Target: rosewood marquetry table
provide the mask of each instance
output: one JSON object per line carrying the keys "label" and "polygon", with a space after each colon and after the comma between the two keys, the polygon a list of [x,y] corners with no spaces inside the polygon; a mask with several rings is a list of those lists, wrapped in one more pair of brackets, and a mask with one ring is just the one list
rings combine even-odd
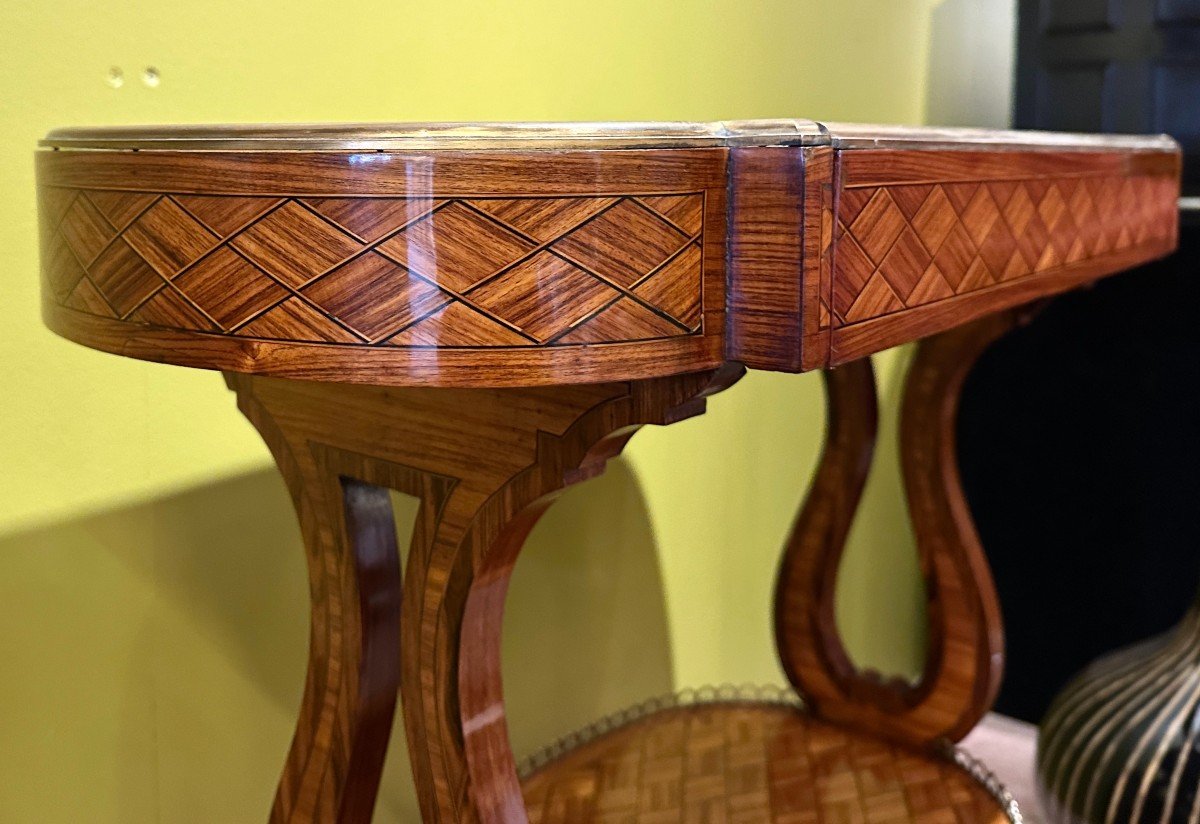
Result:
{"label": "rosewood marquetry table", "polygon": [[[953,746],[991,706],[1002,670],[1002,626],[989,571],[958,483],[953,435],[959,388],[974,358],[1040,299],[1169,253],[1176,245],[1179,150],[1170,139],[858,127],[793,120],[709,124],[164,128],[57,130],[44,139],[37,158],[45,322],[58,334],[101,351],[222,372],[273,453],[294,499],[307,549],[312,603],[309,671],[296,732],[271,813],[272,822],[369,822],[398,695],[425,822],[533,822],[995,822],[1020,819],[1006,794]],[[747,368],[794,372],[823,369],[830,411],[826,450],[782,558],[774,609],[779,660],[800,701],[711,692],[621,715],[518,769],[509,745],[498,661],[506,585],[528,530],[563,488],[599,473],[638,428],[703,413],[706,396],[731,386]],[[911,684],[854,668],[833,625],[836,569],[870,461],[877,419],[870,353],[919,339],[902,406],[900,455],[926,585],[931,642],[922,676]],[[415,495],[421,503],[406,569],[400,569],[388,489]]]}

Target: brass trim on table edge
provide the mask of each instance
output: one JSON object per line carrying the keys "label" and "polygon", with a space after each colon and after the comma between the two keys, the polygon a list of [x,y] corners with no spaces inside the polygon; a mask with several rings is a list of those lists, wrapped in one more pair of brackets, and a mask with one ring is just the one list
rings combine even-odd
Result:
{"label": "brass trim on table edge", "polygon": [[707,122],[622,122],[315,124],[210,125],[78,127],[51,130],[38,144],[48,150],[319,151],[391,151],[495,149],[627,149],[770,146],[830,146],[837,149],[896,148],[943,150],[1036,151],[1174,151],[1178,146],[1170,136],[1098,135],[1029,131],[827,123],[801,119],[775,119]]}
{"label": "brass trim on table edge", "polygon": [[53,129],[38,145],[47,149],[110,149],[258,150],[337,151],[449,149],[556,149],[720,147],[742,145],[825,145],[829,142],[820,123],[799,119],[699,122],[452,122],[309,124],[260,124],[92,127]]}

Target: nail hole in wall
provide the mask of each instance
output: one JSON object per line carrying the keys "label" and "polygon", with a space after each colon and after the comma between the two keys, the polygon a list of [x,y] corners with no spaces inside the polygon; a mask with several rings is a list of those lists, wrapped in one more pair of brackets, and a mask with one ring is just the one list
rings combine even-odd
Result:
{"label": "nail hole in wall", "polygon": [[161,81],[161,76],[158,69],[152,66],[145,69],[142,76],[143,83],[148,87],[153,88],[158,87]]}
{"label": "nail hole in wall", "polygon": [[107,84],[114,89],[119,88],[124,84],[124,76],[123,71],[120,67],[114,66],[109,69],[106,78]]}

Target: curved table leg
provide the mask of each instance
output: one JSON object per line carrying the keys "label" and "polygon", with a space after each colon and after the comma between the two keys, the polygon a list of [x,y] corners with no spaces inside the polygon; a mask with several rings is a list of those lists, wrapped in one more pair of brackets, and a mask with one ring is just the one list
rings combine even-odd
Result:
{"label": "curved table leg", "polygon": [[[509,577],[526,535],[554,497],[568,485],[599,473],[641,424],[665,424],[703,411],[704,397],[734,382],[740,368],[626,383],[522,390],[399,389],[313,383],[228,374],[241,408],[266,439],[293,494],[307,547],[312,599],[312,628],[309,669],[301,715],[272,813],[273,822],[370,822],[399,684],[410,751],[424,822],[514,824],[527,820],[507,734],[500,671],[500,643],[503,605]],[[419,497],[421,504],[401,590],[388,487]]]}
{"label": "curved table leg", "polygon": [[364,811],[359,799],[375,799],[399,686],[399,663],[395,654],[400,635],[400,571],[391,504],[386,489],[342,476],[338,453],[306,440],[290,419],[276,419],[271,408],[257,399],[253,379],[228,374],[227,380],[238,393],[240,407],[265,439],[293,498],[306,548],[311,604],[309,663],[299,720],[271,813],[271,822],[369,821],[370,806]]}
{"label": "curved table leg", "polygon": [[1003,667],[1003,624],[990,573],[961,489],[955,454],[955,420],[961,386],[978,354],[1013,325],[1015,315],[996,315],[922,341],[908,373],[901,413],[900,452],[908,500],[926,591],[930,643],[923,671],[916,684],[897,679],[885,681],[875,673],[858,671],[851,663],[836,630],[834,603],[838,565],[871,462],[876,432],[875,380],[868,360],[856,361],[825,373],[829,427],[826,445],[810,492],[785,549],[776,591],[776,642],[786,674],[817,716],[914,745],[926,746],[963,737],[993,704]]}

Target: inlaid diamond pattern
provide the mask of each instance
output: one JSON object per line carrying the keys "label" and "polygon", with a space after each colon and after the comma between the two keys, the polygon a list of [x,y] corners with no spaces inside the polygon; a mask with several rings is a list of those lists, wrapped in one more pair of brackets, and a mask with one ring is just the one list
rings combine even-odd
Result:
{"label": "inlaid diamond pattern", "polygon": [[114,312],[89,279],[83,278],[63,303],[67,308],[102,317],[115,317]]}
{"label": "inlaid diamond pattern", "polygon": [[410,270],[425,278],[459,292],[465,291],[529,253],[536,245],[462,203],[454,202],[407,227],[380,245],[381,251]]}
{"label": "inlaid diamond pattern", "polygon": [[1156,196],[1155,187],[1171,188],[1175,182],[1167,176],[1128,178],[1107,177],[1009,181],[986,183],[964,182],[855,188],[842,192],[833,264],[832,323],[836,326],[868,320],[1083,261],[1096,256],[1170,237],[1176,216],[1167,210],[1171,198]]}
{"label": "inlaid diamond pattern", "polygon": [[852,225],[852,233],[873,261],[881,262],[900,233],[907,221],[886,188],[879,188]]}
{"label": "inlaid diamond pattern", "polygon": [[124,230],[130,222],[152,205],[155,199],[153,195],[138,193],[97,191],[88,193],[87,197],[100,211],[116,230]]}
{"label": "inlaid diamond pattern", "polygon": [[906,225],[879,265],[879,271],[897,296],[904,300],[908,298],[926,269],[933,260],[912,228]]}
{"label": "inlaid diamond pattern", "polygon": [[[231,330],[249,318],[286,297],[288,291],[230,248],[224,246],[204,258],[174,280],[173,284],[181,293],[225,330]],[[237,283],[237,288],[229,288],[230,283]]]}
{"label": "inlaid diamond pattern", "polygon": [[[620,295],[616,289],[571,263],[544,250],[470,293],[472,303],[488,311],[543,343]],[[542,290],[540,284],[552,284],[551,288]]]}
{"label": "inlaid diamond pattern", "polygon": [[219,239],[197,220],[168,198],[162,198],[142,214],[121,235],[134,250],[162,276],[170,278],[216,245]]}
{"label": "inlaid diamond pattern", "polygon": [[703,196],[697,193],[644,196],[524,197],[459,199],[318,197],[286,198],[209,195],[157,195],[69,191],[43,208],[63,217],[46,234],[43,266],[50,294],[74,310],[158,326],[268,339],[398,346],[512,346],[573,345],[688,335],[701,332]]}
{"label": "inlaid diamond pattern", "polygon": [[[953,205],[951,204],[942,187],[919,187],[929,192],[916,212],[913,221],[913,226],[926,249],[939,249],[946,236],[958,222]],[[906,190],[918,187],[900,187]]]}
{"label": "inlaid diamond pattern", "polygon": [[332,198],[309,198],[304,200],[310,207],[363,240],[369,242],[377,241],[409,223],[418,220],[440,205],[443,201],[420,199],[373,199],[346,197]]}
{"label": "inlaid diamond pattern", "polygon": [[39,188],[37,193],[39,220],[39,230],[42,234],[43,240],[49,237],[60,225],[66,212],[80,196],[80,192],[70,189],[48,186]]}
{"label": "inlaid diamond pattern", "polygon": [[369,252],[353,259],[304,289],[302,293],[316,305],[322,307],[339,320],[371,341],[381,339],[440,308],[450,300],[449,296],[427,281],[413,275],[402,267],[374,252]]}
{"label": "inlaid diamond pattern", "polygon": [[293,287],[299,287],[343,261],[361,248],[362,244],[312,212],[293,201],[289,201],[252,224],[233,238],[232,245],[276,278]]}
{"label": "inlaid diamond pattern", "polygon": [[967,205],[962,215],[962,221],[977,246],[981,244],[990,231],[995,222],[999,217],[999,211],[987,186],[980,186]]}
{"label": "inlaid diamond pattern", "polygon": [[173,288],[164,287],[130,314],[131,318],[144,323],[161,326],[194,328],[206,331],[217,331],[216,324],[195,308],[194,304]]}
{"label": "inlaid diamond pattern", "polygon": [[690,244],[647,277],[641,280],[633,289],[633,293],[650,305],[665,312],[668,316],[692,330],[697,329],[701,318],[701,285],[702,253],[698,245]]}
{"label": "inlaid diamond pattern", "polygon": [[549,242],[570,231],[600,211],[616,203],[619,198],[611,197],[587,197],[583,198],[525,198],[479,199],[470,201],[471,205],[495,217],[540,242]]}
{"label": "inlaid diamond pattern", "polygon": [[360,343],[361,339],[333,321],[324,313],[297,297],[290,297],[239,328],[239,333],[253,337],[309,342]]}
{"label": "inlaid diamond pattern", "polygon": [[60,233],[56,233],[43,247],[41,253],[44,284],[60,302],[64,301],[84,277],[84,269]]}
{"label": "inlaid diamond pattern", "polygon": [[166,283],[122,237],[105,247],[89,269],[90,276],[94,284],[118,313],[122,316]]}
{"label": "inlaid diamond pattern", "polygon": [[688,196],[641,197],[641,201],[660,214],[667,218],[690,235],[698,233],[702,225],[703,213],[702,215],[703,202],[700,198]]}
{"label": "inlaid diamond pattern", "polygon": [[64,217],[59,230],[67,245],[74,254],[81,265],[88,268],[117,232],[85,195],[80,195],[73,203]]}
{"label": "inlaid diamond pattern", "polygon": [[269,209],[280,203],[280,198],[266,197],[231,197],[188,195],[176,195],[173,199],[186,211],[212,230],[226,237],[247,226]]}
{"label": "inlaid diamond pattern", "polygon": [[626,198],[553,243],[552,248],[622,287],[629,287],[661,264],[688,241],[687,235],[644,205]]}

